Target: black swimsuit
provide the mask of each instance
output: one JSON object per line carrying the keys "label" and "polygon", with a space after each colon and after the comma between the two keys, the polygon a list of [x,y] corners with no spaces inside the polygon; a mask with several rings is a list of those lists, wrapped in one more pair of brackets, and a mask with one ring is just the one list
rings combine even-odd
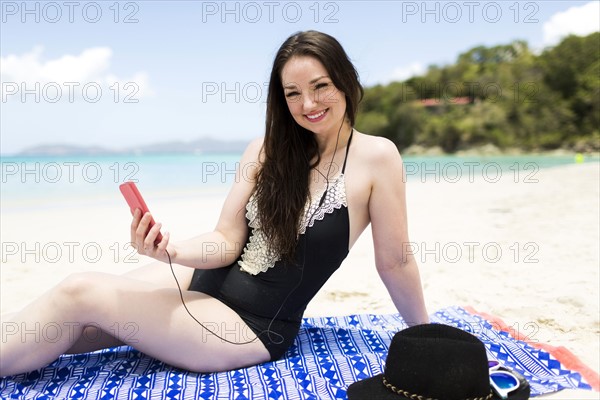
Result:
{"label": "black swimsuit", "polygon": [[189,290],[203,292],[221,301],[235,311],[267,348],[272,360],[279,359],[287,350],[297,335],[306,306],[322,286],[337,269],[348,254],[349,242],[349,220],[346,197],[344,174],[352,133],[348,143],[341,173],[323,194],[315,197],[316,201],[307,206],[293,262],[279,261],[277,255],[267,251],[266,240],[256,217],[256,206],[253,195],[249,200],[246,213],[249,229],[249,236],[242,254],[238,260],[229,266],[213,269],[195,269]]}

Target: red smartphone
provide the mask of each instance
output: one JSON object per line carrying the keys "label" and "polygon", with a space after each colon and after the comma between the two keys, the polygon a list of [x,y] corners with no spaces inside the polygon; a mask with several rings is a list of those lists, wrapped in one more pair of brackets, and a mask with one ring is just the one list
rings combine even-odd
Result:
{"label": "red smartphone", "polygon": [[[144,214],[149,211],[149,210],[146,204],[137,187],[134,182],[129,181],[120,185],[119,188],[130,208],[132,215],[134,214],[135,210],[139,208],[144,216]],[[162,234],[159,232],[157,237],[155,241],[155,246],[162,241]],[[149,225],[149,229],[154,226],[155,222],[153,218],[152,218]]]}

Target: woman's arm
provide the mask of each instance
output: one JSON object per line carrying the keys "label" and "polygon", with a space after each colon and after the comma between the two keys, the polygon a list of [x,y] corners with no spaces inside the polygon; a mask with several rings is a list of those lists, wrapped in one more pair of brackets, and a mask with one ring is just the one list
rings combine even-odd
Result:
{"label": "woman's arm", "polygon": [[262,138],[255,140],[249,145],[244,153],[237,169],[235,181],[225,201],[217,224],[214,231],[205,233],[191,239],[174,243],[169,243],[169,233],[163,234],[163,241],[156,246],[153,246],[154,240],[162,225],[156,224],[145,236],[150,218],[148,212],[144,217],[136,214],[132,223],[132,242],[137,244],[138,252],[163,261],[168,260],[164,249],[168,250],[172,262],[194,268],[206,269],[223,267],[232,263],[238,258],[242,251],[248,234],[248,230],[245,217],[247,202],[255,186],[259,162],[259,156],[262,145]]}
{"label": "woman's arm", "polygon": [[377,270],[390,295],[395,306],[409,326],[424,323],[429,321],[424,299],[420,277],[416,261],[410,251],[410,244],[408,236],[407,217],[405,191],[405,178],[402,160],[396,146],[387,139],[377,138],[378,142],[374,147],[372,156],[370,160],[373,173],[373,181],[369,203],[369,211],[371,220]]}

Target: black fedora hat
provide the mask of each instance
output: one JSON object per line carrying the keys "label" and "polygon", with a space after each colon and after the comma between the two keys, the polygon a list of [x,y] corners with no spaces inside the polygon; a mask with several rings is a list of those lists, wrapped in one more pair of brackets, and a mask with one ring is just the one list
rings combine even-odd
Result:
{"label": "black fedora hat", "polygon": [[[485,347],[481,341],[471,334],[450,326],[439,324],[424,324],[411,327],[396,333],[392,340],[386,361],[384,373],[351,384],[347,392],[349,400],[410,399],[467,400],[490,400],[500,398],[490,390],[489,369]],[[516,374],[522,386],[508,399],[529,399],[529,386],[524,378]]]}

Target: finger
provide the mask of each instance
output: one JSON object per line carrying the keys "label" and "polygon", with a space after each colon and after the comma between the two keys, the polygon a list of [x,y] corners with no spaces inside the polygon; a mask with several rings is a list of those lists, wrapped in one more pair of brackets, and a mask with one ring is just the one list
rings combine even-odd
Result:
{"label": "finger", "polygon": [[141,219],[136,230],[135,235],[136,242],[143,247],[147,246],[144,246],[145,238],[146,238],[149,227],[150,222],[152,218],[150,214],[151,213],[146,213]]}
{"label": "finger", "polygon": [[154,249],[156,240],[162,226],[162,224],[160,223],[155,223],[153,227],[149,230],[144,240],[144,248],[150,249]]}
{"label": "finger", "polygon": [[136,232],[136,236],[140,236],[141,234],[141,238],[144,239],[149,228],[149,225],[152,218],[150,214],[149,213],[145,213],[141,218],[137,227]]}
{"label": "finger", "polygon": [[160,242],[157,246],[157,252],[159,252],[161,254],[165,252],[170,238],[170,234],[169,232],[165,232],[162,236],[163,236],[162,240]]}

